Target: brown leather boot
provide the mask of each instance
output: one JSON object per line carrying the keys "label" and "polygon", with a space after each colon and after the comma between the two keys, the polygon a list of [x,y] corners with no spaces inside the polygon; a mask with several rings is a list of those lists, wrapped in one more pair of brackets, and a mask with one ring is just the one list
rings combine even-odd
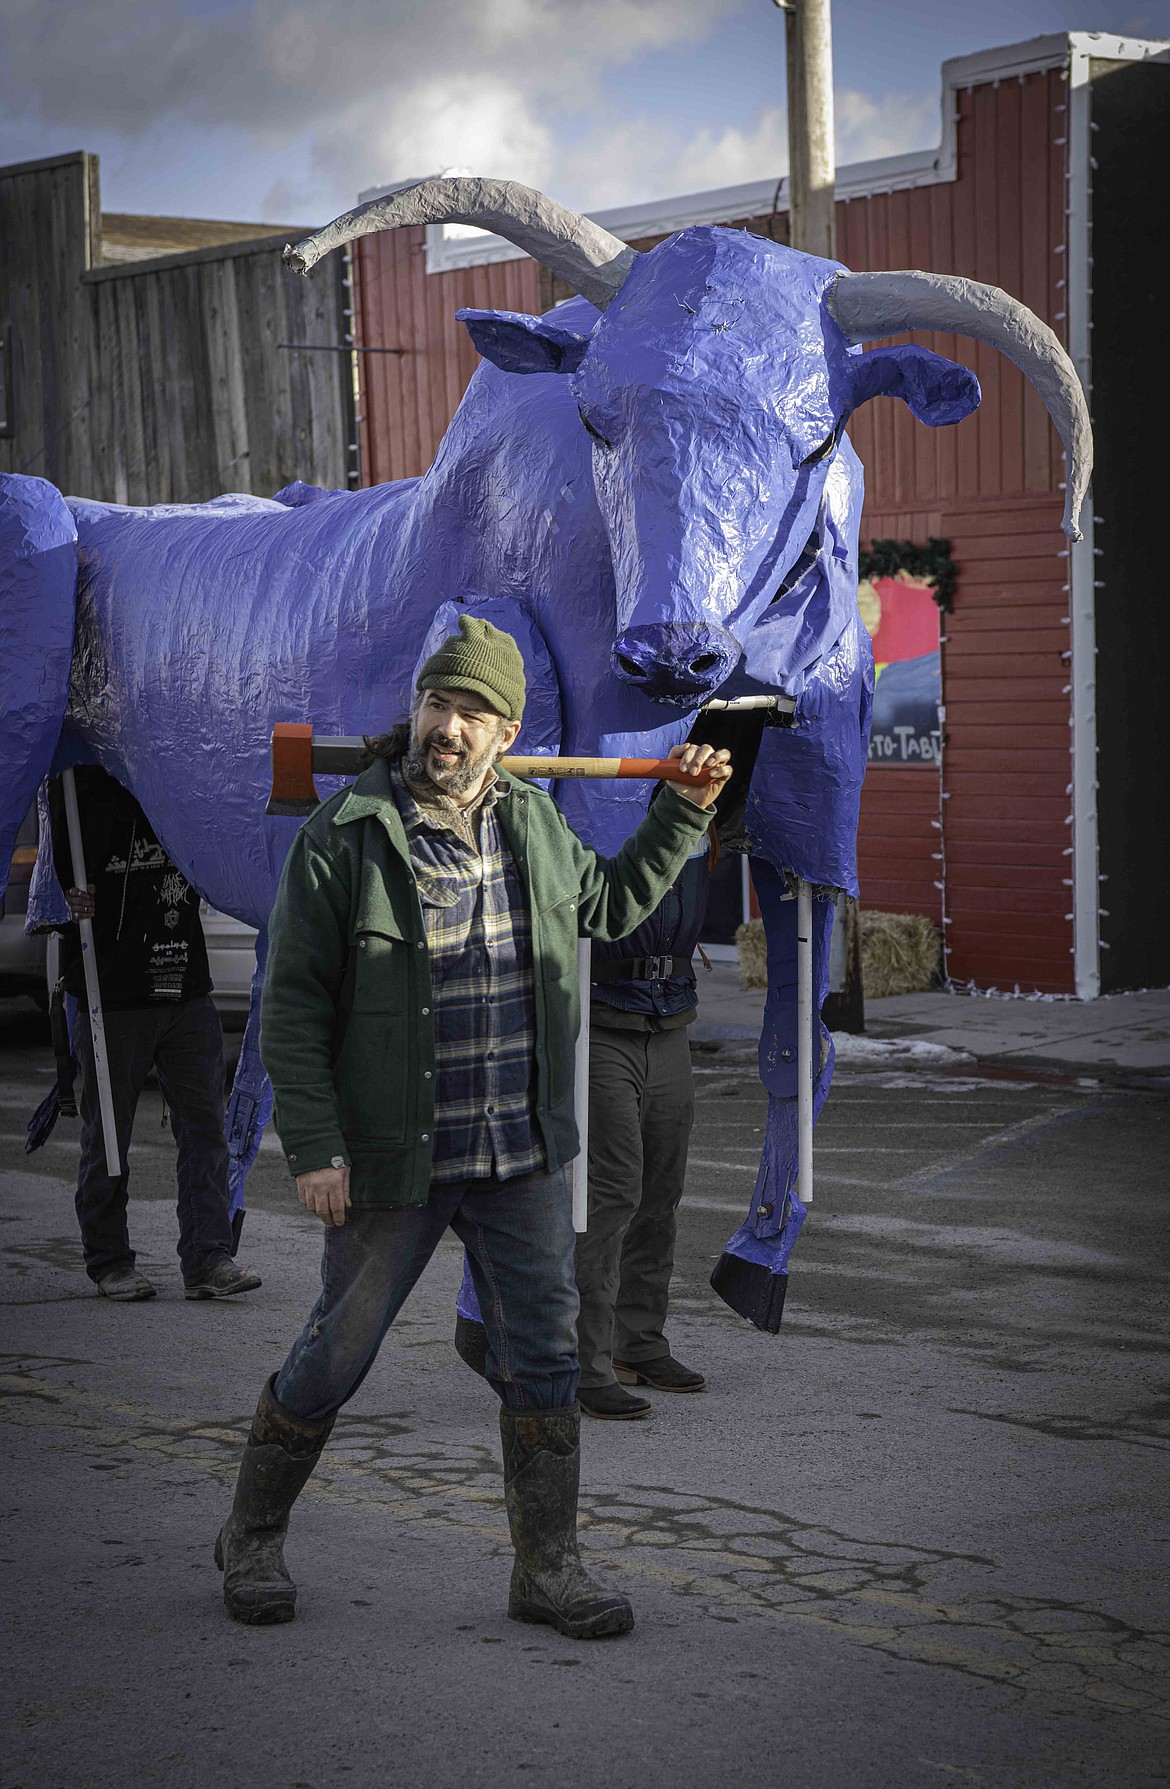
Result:
{"label": "brown leather boot", "polygon": [[516,1557],[511,1580],[508,1613],[513,1620],[550,1624],[569,1638],[588,1639],[623,1634],[635,1625],[629,1600],[604,1588],[586,1574],[580,1559],[577,1540],[580,1410],[576,1406],[547,1410],[500,1410],[507,1512]]}
{"label": "brown leather boot", "polygon": [[283,1547],[292,1505],[312,1473],[334,1423],[334,1417],[311,1423],[284,1409],[276,1399],[271,1379],[262,1392],[241,1462],[233,1507],[214,1545],[215,1562],[224,1574],[223,1595],[229,1614],[248,1625],[290,1622],[295,1616],[296,1589],[284,1564]]}

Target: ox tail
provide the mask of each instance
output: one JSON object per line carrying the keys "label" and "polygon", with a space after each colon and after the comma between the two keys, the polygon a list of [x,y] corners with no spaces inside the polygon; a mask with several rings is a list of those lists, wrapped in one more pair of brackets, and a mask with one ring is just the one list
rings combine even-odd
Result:
{"label": "ox tail", "polygon": [[0,899],[7,887],[17,833],[52,763],[66,713],[74,635],[78,562],[76,525],[64,499],[54,486],[39,478],[0,474]]}

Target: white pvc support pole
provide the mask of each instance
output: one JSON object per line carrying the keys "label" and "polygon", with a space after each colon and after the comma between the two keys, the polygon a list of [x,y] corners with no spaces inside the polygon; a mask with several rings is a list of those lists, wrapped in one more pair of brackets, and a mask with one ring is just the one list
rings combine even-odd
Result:
{"label": "white pvc support pole", "polygon": [[576,1043],[574,1096],[575,1116],[580,1142],[580,1153],[571,1165],[572,1209],[573,1228],[578,1235],[586,1233],[588,1222],[589,1079],[590,1003],[591,981],[591,944],[589,939],[578,939],[578,961],[580,1025]]}
{"label": "white pvc support pole", "polygon": [[[121,1171],[107,1055],[106,1051],[92,921],[83,917],[79,922],[88,1011],[107,1167],[110,1178],[119,1178]],[[72,862],[73,886],[83,891],[87,888],[87,876],[73,769],[67,769],[61,774]]]}
{"label": "white pvc support pole", "polygon": [[797,1196],[803,1205],[809,1205],[813,1197],[812,1158],[813,1138],[813,1037],[812,888],[808,882],[799,879],[797,887],[797,1054],[798,1138]]}

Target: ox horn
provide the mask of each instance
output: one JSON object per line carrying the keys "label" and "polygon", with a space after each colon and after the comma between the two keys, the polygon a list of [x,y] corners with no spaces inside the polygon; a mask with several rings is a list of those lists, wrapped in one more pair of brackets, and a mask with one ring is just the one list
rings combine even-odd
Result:
{"label": "ox horn", "polygon": [[617,293],[636,258],[636,252],[588,218],[523,185],[514,182],[470,177],[449,177],[428,180],[377,199],[343,215],[299,243],[285,247],[284,258],[293,270],[306,275],[319,259],[334,248],[361,236],[407,225],[458,222],[493,231],[515,244],[601,309],[605,309]]}
{"label": "ox horn", "polygon": [[1066,494],[1063,530],[1073,542],[1082,538],[1078,520],[1092,470],[1093,444],[1087,403],[1073,363],[1052,330],[1028,308],[996,287],[961,278],[916,271],[841,274],[834,284],[829,297],[829,309],[846,335],[855,342],[924,328],[974,337],[996,347],[1024,373],[1041,397],[1064,445],[1066,460]]}

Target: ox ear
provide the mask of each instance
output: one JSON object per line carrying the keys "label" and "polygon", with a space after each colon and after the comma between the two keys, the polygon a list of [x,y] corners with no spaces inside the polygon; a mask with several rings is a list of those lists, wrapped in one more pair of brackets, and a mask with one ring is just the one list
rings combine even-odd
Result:
{"label": "ox ear", "polygon": [[486,310],[462,309],[455,314],[467,329],[473,343],[480,354],[502,370],[515,373],[571,373],[577,369],[589,344],[589,337],[546,319],[526,314]]}
{"label": "ox ear", "polygon": [[978,380],[972,371],[913,344],[877,348],[850,359],[853,378],[853,408],[878,395],[888,395],[904,401],[916,419],[932,427],[959,422],[978,407],[981,395]]}

